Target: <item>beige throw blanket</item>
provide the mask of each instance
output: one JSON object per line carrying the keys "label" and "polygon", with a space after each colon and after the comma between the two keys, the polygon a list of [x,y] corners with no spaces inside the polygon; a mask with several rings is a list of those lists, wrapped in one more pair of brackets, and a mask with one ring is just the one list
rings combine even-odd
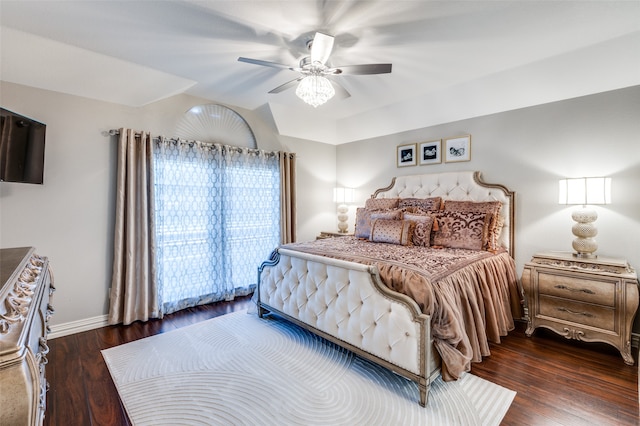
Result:
{"label": "beige throw blanket", "polygon": [[521,317],[521,306],[514,260],[505,252],[495,253],[460,249],[441,249],[370,242],[352,237],[340,237],[285,245],[283,248],[376,266],[385,285],[414,299],[425,314],[430,315],[434,345],[443,360],[442,375],[444,380],[456,380],[463,372],[471,370],[470,362],[480,362],[483,356],[490,356],[489,341],[499,343],[501,338],[514,328],[513,317]]}

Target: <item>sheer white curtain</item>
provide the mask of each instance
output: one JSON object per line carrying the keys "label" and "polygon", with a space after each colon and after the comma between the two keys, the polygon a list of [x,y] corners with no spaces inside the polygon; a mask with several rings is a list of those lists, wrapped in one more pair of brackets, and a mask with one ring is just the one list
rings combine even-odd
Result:
{"label": "sheer white curtain", "polygon": [[144,321],[187,307],[224,299],[251,292],[257,281],[257,268],[277,245],[295,240],[295,153],[273,152],[160,138],[152,139],[148,132],[119,129],[113,269],[108,320],[110,324]]}
{"label": "sheer white curtain", "polygon": [[159,302],[163,315],[188,307],[219,300],[227,300],[252,292],[257,280],[257,267],[283,239],[281,227],[281,178],[280,153],[220,145],[160,138],[155,141],[154,166],[156,237],[156,257]]}

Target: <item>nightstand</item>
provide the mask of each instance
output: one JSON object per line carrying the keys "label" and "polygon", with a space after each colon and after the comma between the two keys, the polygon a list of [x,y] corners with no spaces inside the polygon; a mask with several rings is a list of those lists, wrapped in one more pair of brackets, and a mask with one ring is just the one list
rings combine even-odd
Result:
{"label": "nightstand", "polygon": [[320,235],[317,236],[316,239],[321,239],[337,237],[352,236],[355,234],[353,233],[345,233],[337,232],[325,231],[321,231]]}
{"label": "nightstand", "polygon": [[638,282],[636,272],[625,260],[602,257],[590,258],[575,257],[572,253],[557,253],[538,253],[525,265],[522,277],[522,284],[528,301],[528,324],[525,335],[531,336],[537,327],[545,327],[567,338],[588,342],[604,342],[612,345],[619,350],[626,364],[633,365],[634,361],[631,351],[631,335],[633,320],[638,307]]}

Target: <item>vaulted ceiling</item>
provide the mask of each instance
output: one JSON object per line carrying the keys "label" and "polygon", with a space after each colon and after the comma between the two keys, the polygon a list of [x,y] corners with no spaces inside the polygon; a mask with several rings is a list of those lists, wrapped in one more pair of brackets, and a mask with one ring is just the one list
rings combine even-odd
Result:
{"label": "vaulted ceiling", "polygon": [[[181,93],[250,110],[269,110],[279,134],[337,144],[640,84],[640,1],[473,1],[383,0],[355,1],[308,0],[123,1],[113,0],[26,1],[0,0],[1,80],[137,107]],[[318,30],[336,37],[330,61],[333,66],[374,63],[393,63],[392,74],[333,76],[352,95],[345,99],[334,98],[317,109],[303,103],[291,89],[279,94],[267,94],[270,90],[298,76],[295,72],[237,62],[239,56],[294,65],[308,53],[306,43]]]}

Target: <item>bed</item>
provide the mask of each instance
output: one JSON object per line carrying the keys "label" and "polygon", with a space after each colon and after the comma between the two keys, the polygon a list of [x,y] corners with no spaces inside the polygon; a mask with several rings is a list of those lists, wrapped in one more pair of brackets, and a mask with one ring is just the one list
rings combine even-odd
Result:
{"label": "bed", "polygon": [[258,283],[254,297],[259,317],[271,313],[290,321],[373,362],[418,383],[420,405],[427,405],[430,383],[440,374],[444,380],[455,380],[470,369],[471,362],[481,362],[483,357],[490,355],[489,342],[499,343],[501,338],[514,328],[514,318],[522,318],[522,294],[515,269],[514,254],[514,193],[502,185],[483,183],[480,172],[465,171],[395,177],[389,186],[379,189],[357,211],[355,235],[288,244],[278,247],[258,269]]}

